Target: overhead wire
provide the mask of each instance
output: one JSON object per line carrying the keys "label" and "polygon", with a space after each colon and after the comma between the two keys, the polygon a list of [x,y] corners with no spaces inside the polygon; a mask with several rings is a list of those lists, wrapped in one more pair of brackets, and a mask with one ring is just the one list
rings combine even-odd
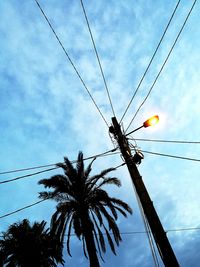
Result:
{"label": "overhead wire", "polygon": [[[193,158],[180,156],[168,154],[161,153],[149,151],[143,150],[139,150],[143,153],[151,154],[154,155],[167,157],[179,159],[183,160],[187,160],[191,161],[200,162],[200,159]],[[52,165],[56,166],[56,167],[48,169],[47,169],[37,172],[25,175],[2,181],[0,181],[0,184],[2,184],[25,178],[28,177],[36,175],[53,170],[54,170],[61,167],[58,167],[56,165],[58,163],[52,164]],[[113,152],[117,150],[116,149],[116,148],[106,152],[85,158],[82,160],[87,160],[92,159],[96,157],[101,157],[113,155],[121,153],[118,151],[119,152]],[[0,173],[1,174],[17,172],[21,171],[34,169],[39,168],[41,168],[41,166],[37,166],[39,167],[34,167],[30,168],[8,171]],[[77,161],[75,160],[73,161],[70,162],[72,163],[76,163]],[[114,151],[112,152],[114,153],[109,153],[110,151]],[[137,140],[136,138],[135,140]],[[44,164],[43,166],[45,166]],[[48,164],[47,166],[49,166]]]}
{"label": "overhead wire", "polygon": [[176,5],[168,22],[166,27],[156,48],[154,52],[146,69],[141,79],[140,80],[134,93],[122,116],[119,123],[121,124],[121,123],[127,112],[135,97],[145,77],[151,65],[158,50],[161,44],[168,29],[175,14],[177,10],[180,3],[180,0],[179,0]]}
{"label": "overhead wire", "polygon": [[36,3],[41,12],[48,24],[53,33],[62,49],[64,52],[68,60],[72,66],[78,77],[88,94],[93,103],[98,111],[103,120],[109,129],[109,127],[108,122],[106,120],[104,116],[96,102],[94,98],[90,92],[84,81],[81,76],[78,70],[72,60],[64,46],[61,41],[54,29],[52,25],[44,11],[41,6],[37,0],[34,0]]}
{"label": "overhead wire", "polygon": [[87,25],[90,36],[93,46],[98,63],[103,80],[107,94],[113,114],[114,118],[115,117],[115,113],[113,105],[109,91],[106,80],[102,66],[100,59],[95,42],[92,31],[90,25],[89,21],[84,4],[82,0],[80,0],[80,1],[84,15]]}
{"label": "overhead wire", "polygon": [[[50,164],[37,166],[25,168],[18,169],[7,171],[0,172],[0,175],[8,174],[13,173],[27,171],[35,169],[38,169],[47,167],[52,166],[56,166],[57,163],[53,163],[55,164]],[[118,149],[116,148],[114,148],[104,152],[91,156],[84,158],[83,159],[84,161],[89,160],[94,158],[103,157],[108,155],[112,155],[116,153],[112,153],[110,152],[114,152]],[[77,161],[78,160],[75,160],[71,161],[71,163],[76,163]]]}
{"label": "overhead wire", "polygon": [[[169,143],[186,144],[200,144],[200,141],[194,141],[176,140],[171,140],[153,139],[135,138],[131,138],[129,137],[128,139],[137,141],[152,142],[158,142]],[[13,173],[22,172],[37,169],[49,167],[54,166],[56,166],[57,163],[52,163],[54,164],[50,164],[37,166],[25,168],[17,169],[6,171],[0,172],[0,175],[3,175]],[[115,153],[109,153],[117,150],[115,149],[113,149],[106,152],[101,153],[96,155],[84,158],[83,160],[87,160],[92,159],[95,157],[101,157],[108,156],[116,154],[120,153],[119,152]],[[76,163],[76,160],[73,160],[72,163]],[[45,170],[48,171],[48,170],[49,169]],[[49,170],[51,170],[50,168]]]}
{"label": "overhead wire", "polygon": [[0,175],[10,174],[11,173],[21,172],[37,169],[44,168],[52,166],[55,166],[56,164],[55,162],[54,164],[50,164],[37,166],[24,168],[11,170],[7,171],[0,172]]}
{"label": "overhead wire", "polygon": [[[156,267],[160,267],[160,266],[157,253],[156,250],[155,241],[154,243],[153,235],[151,230],[147,219],[146,216],[144,217],[146,222],[147,228],[147,230],[149,234],[150,244],[151,248],[154,261],[154,263]],[[158,249],[157,250],[158,252]]]}
{"label": "overhead wire", "polygon": [[[26,206],[22,208],[16,210],[12,212],[5,214],[1,216],[0,215],[0,219],[6,217],[10,216],[11,215],[21,211],[28,208],[38,204],[44,201],[48,200],[49,199],[45,199],[38,201],[32,204]],[[126,163],[123,162],[122,164],[118,165],[115,167],[113,168],[116,169],[117,169],[125,165]]]}
{"label": "overhead wire", "polygon": [[[12,212],[8,213],[5,214],[0,216],[0,219],[10,216],[13,214],[17,213],[23,210],[27,209],[31,207],[39,204],[49,199],[43,199],[23,207]],[[200,227],[188,227],[184,228],[178,228],[166,229],[165,232],[167,233],[171,232],[175,232],[192,231],[200,231]],[[125,235],[143,234],[146,234],[146,231],[142,231],[142,230],[140,231],[132,231],[120,232],[120,234]],[[112,234],[111,232],[110,234]]]}
{"label": "overhead wire", "polygon": [[192,161],[199,162],[200,162],[200,159],[193,158],[180,156],[167,154],[154,152],[150,151],[143,150],[139,150],[143,153],[145,153],[155,155],[167,157],[179,159]]}
{"label": "overhead wire", "polygon": [[136,138],[127,138],[129,139],[137,141],[151,142],[155,142],[168,143],[183,144],[200,144],[200,141],[192,141],[176,140],[168,140],[156,139],[152,139]]}
{"label": "overhead wire", "polygon": [[[170,232],[177,232],[192,231],[199,231],[200,229],[200,227],[191,227],[189,228],[178,228],[165,230],[165,232],[166,234]],[[134,235],[143,234],[147,234],[147,232],[145,231],[129,231],[125,232],[120,232],[120,235]],[[76,236],[76,234],[71,233],[70,236]],[[113,235],[112,231],[111,233],[110,231],[110,235]],[[106,235],[106,233],[101,233],[104,235]],[[65,236],[67,236],[66,233]]]}
{"label": "overhead wire", "polygon": [[[164,231],[167,233],[172,232],[176,232],[191,231],[200,231],[200,227],[189,227],[185,228],[181,228],[167,229]],[[125,232],[121,232],[119,233],[123,235],[127,235],[142,234],[146,234],[146,231],[129,231]]]}
{"label": "overhead wire", "polygon": [[[39,204],[49,199],[44,199],[28,205],[16,210],[5,214],[0,216],[0,219],[10,216],[23,210],[27,209],[31,207]],[[188,227],[184,228],[175,228],[167,229],[165,230],[166,234],[172,232],[176,232],[193,231],[200,231],[200,227]],[[141,234],[145,234],[148,232],[144,231],[127,231],[125,232],[120,232],[120,234],[125,235],[130,235]],[[111,232],[110,234],[112,234]],[[74,235],[73,233],[72,235]]]}
{"label": "overhead wire", "polygon": [[168,54],[161,67],[161,68],[156,77],[148,92],[146,96],[136,111],[127,128],[125,132],[128,130],[141,108],[144,104],[148,98],[158,79],[166,64],[176,44],[185,26],[187,21],[190,16],[193,9],[195,5],[197,0],[195,0],[187,15],[181,28],[171,48],[168,53]]}
{"label": "overhead wire", "polygon": [[145,232],[147,235],[148,240],[151,252],[155,267],[159,267],[159,264],[155,248],[151,234],[151,229],[149,227],[148,222],[145,215],[142,205],[139,198],[138,194],[134,185],[133,186],[135,194],[139,209],[141,217],[142,217],[143,224],[145,228]]}
{"label": "overhead wire", "polygon": [[42,202],[47,200],[46,198],[45,200],[41,200],[34,203],[26,206],[22,208],[16,210],[12,212],[5,214],[1,216],[0,215],[0,219],[4,218],[19,212],[26,209],[36,205]]}
{"label": "overhead wire", "polygon": [[[178,228],[165,230],[166,234],[170,232],[177,232],[192,231],[199,231],[200,229],[200,227],[190,227],[186,228]],[[121,235],[131,235],[146,234],[146,231],[142,231],[143,230],[139,231],[132,231],[120,232]],[[70,236],[75,236],[77,235],[72,233]],[[110,235],[113,235],[112,231],[111,233],[110,231]],[[101,233],[104,235],[106,235],[106,233]],[[0,237],[3,237],[1,234]],[[40,204],[38,203],[34,205]],[[67,236],[66,234],[65,236]]]}
{"label": "overhead wire", "polygon": [[57,168],[61,168],[59,167],[56,167],[52,168],[44,170],[37,172],[29,174],[28,174],[21,176],[6,180],[2,181],[0,181],[0,184],[3,184],[11,182],[18,180],[19,180],[29,177],[33,176],[46,172],[57,169]]}
{"label": "overhead wire", "polygon": [[186,228],[182,228],[170,229],[166,230],[166,233],[171,232],[177,232],[182,231],[180,232],[185,231],[189,231],[200,230],[200,227],[188,227]]}
{"label": "overhead wire", "polygon": [[[33,176],[46,172],[60,168],[62,167],[57,166],[53,168],[52,168],[37,172],[21,176],[12,178],[7,180],[0,181],[0,185],[3,184],[11,182],[18,180],[19,180],[29,177]],[[126,164],[124,163],[121,164],[115,167],[115,169],[116,169]],[[76,161],[72,162],[74,163],[78,162]],[[95,158],[94,156],[93,158]]]}

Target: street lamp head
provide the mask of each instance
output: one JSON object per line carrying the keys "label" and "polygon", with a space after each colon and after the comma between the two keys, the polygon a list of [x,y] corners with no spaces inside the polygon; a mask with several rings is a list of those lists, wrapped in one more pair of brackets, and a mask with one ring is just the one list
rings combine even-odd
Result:
{"label": "street lamp head", "polygon": [[157,115],[155,115],[153,116],[147,120],[143,123],[143,127],[146,127],[144,128],[151,126],[152,126],[158,123],[159,119],[159,116]]}
{"label": "street lamp head", "polygon": [[153,116],[144,122],[143,125],[130,132],[126,134],[126,136],[134,132],[135,132],[140,129],[144,127],[144,128],[155,125],[157,122],[158,124],[159,118],[159,116],[157,115],[155,115]]}

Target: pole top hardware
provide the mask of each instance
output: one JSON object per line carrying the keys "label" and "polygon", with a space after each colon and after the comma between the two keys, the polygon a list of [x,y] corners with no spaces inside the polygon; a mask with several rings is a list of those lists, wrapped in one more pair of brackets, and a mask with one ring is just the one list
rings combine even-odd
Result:
{"label": "pole top hardware", "polygon": [[115,130],[113,126],[111,126],[109,127],[109,131],[111,134],[115,134]]}
{"label": "pole top hardware", "polygon": [[139,165],[141,162],[143,158],[144,160],[144,156],[142,152],[138,150],[135,152],[135,154],[132,158],[134,162],[134,163]]}

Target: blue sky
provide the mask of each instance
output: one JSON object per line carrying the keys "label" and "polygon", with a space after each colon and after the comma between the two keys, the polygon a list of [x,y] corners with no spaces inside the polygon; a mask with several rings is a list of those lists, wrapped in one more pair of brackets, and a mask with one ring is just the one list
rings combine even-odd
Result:
{"label": "blue sky", "polygon": [[[107,127],[97,111],[68,61],[34,1],[25,1],[9,0],[0,2],[0,108],[0,133],[1,139],[0,172],[15,169],[59,162],[67,155],[72,160],[76,159],[78,151],[83,150],[85,157],[97,154],[113,148]],[[121,1],[85,1],[84,2],[103,68],[117,118],[120,119],[142,76],[176,4],[176,1],[131,0]],[[169,59],[150,96],[132,124],[129,130],[139,127],[145,119],[155,114],[160,114],[160,123],[153,128],[141,129],[133,137],[138,138],[199,141],[199,109],[200,89],[199,84],[200,70],[199,66],[200,54],[199,2],[198,1]],[[199,198],[200,183],[199,179],[200,163],[146,154],[139,169],[165,229],[200,227]],[[79,1],[48,1],[44,0],[40,2],[73,61],[109,124],[111,123],[112,114]],[[175,16],[149,71],[130,108],[123,121],[125,129],[146,95],[160,68],[193,2],[182,0]],[[117,251],[117,258],[108,249],[103,266],[142,266],[151,267],[153,263],[147,238],[145,234],[123,235],[123,241]],[[53,172],[1,185],[0,190],[1,215],[37,201],[38,192],[44,189],[36,183],[42,178],[48,178]],[[200,256],[198,252],[200,237],[200,231],[183,231],[181,232],[169,232],[168,235],[181,266],[199,267]],[[116,171],[116,175],[122,180],[122,187],[118,189],[108,188],[109,193],[122,199],[130,204],[134,212],[128,219],[119,218],[119,225],[121,232],[144,230],[128,173],[125,166]],[[200,159],[199,152],[199,145],[158,143],[137,141],[138,147],[144,150]],[[0,230],[6,230],[8,225],[24,218],[28,218],[32,221],[50,220],[51,215],[55,209],[55,203],[43,203],[39,205],[2,219],[0,223]],[[84,258],[80,242],[72,237],[72,258],[66,257],[66,266],[88,266],[88,261]],[[122,161],[119,154],[95,160],[93,174],[103,169],[119,165]],[[15,175],[1,175],[0,181],[15,177]]]}

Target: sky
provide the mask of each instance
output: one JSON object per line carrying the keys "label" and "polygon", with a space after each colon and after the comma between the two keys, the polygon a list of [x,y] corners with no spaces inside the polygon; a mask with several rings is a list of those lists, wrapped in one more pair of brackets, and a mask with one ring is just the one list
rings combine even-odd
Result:
{"label": "sky", "polygon": [[[85,157],[91,156],[113,149],[107,126],[94,105],[40,11],[34,0],[7,0],[0,2],[0,135],[1,139],[0,172],[61,162],[66,155],[70,160],[75,160],[79,151],[83,151]],[[133,0],[103,1],[85,0],[84,3],[117,119],[120,120],[152,56],[177,2],[170,0],[156,1]],[[146,119],[155,114],[159,114],[160,120],[156,127],[142,129],[132,134],[133,138],[172,140],[200,141],[199,111],[200,87],[199,83],[200,71],[200,53],[199,2],[198,0],[162,72],[145,103],[131,125],[129,131],[139,127]],[[199,174],[200,170],[200,162],[166,157],[144,153],[144,159],[138,167],[165,230],[200,227],[200,200],[199,196],[200,186]],[[110,127],[113,115],[99,68],[81,6],[79,1],[72,1],[41,0],[40,3],[73,62],[105,118]],[[194,1],[182,0],[148,72],[123,120],[123,127],[126,128],[151,87]],[[134,234],[122,234],[123,241],[117,249],[117,257],[108,249],[101,266],[150,267],[154,265],[146,233]],[[52,171],[0,185],[0,216],[38,201],[38,193],[44,188],[36,183],[41,179],[48,178],[59,171]],[[109,194],[127,202],[133,208],[133,215],[126,218],[120,218],[117,222],[122,233],[144,231],[144,227],[126,165],[115,171],[114,175],[120,178],[122,184],[121,188],[106,187]],[[198,267],[200,259],[200,230],[171,232],[167,234],[181,267]],[[129,141],[139,149],[147,151],[199,159],[199,144],[184,144],[138,141]],[[4,218],[0,219],[0,231],[5,231],[10,224],[28,218],[31,222],[45,220],[49,222],[57,204],[53,202],[44,202],[35,206]],[[67,266],[90,266],[83,254],[81,244],[78,239],[72,237],[71,249],[73,258],[67,256],[65,248],[64,255]],[[105,168],[119,166],[123,162],[119,153],[96,159],[93,165],[93,175]],[[0,181],[34,172],[26,172],[0,175]]]}

